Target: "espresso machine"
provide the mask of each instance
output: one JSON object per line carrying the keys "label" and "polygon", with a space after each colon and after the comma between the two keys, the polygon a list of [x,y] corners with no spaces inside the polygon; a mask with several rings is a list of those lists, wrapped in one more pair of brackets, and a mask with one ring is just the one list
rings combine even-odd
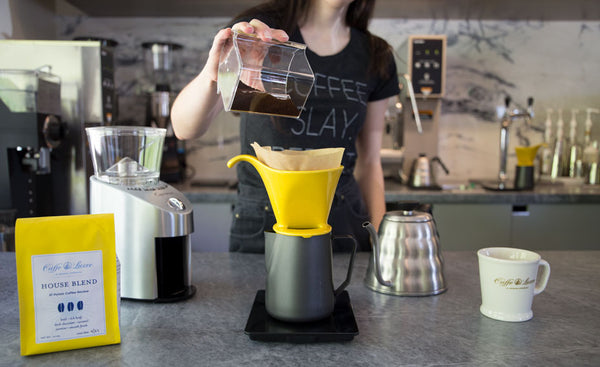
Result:
{"label": "espresso machine", "polygon": [[149,79],[149,86],[147,91],[146,126],[166,129],[165,144],[161,166],[161,180],[172,183],[182,182],[185,177],[186,164],[185,157],[185,143],[176,138],[171,125],[170,110],[177,93],[174,89],[173,80],[176,74],[177,55],[183,47],[179,44],[167,42],[146,42],[141,45],[144,50],[146,73]]}
{"label": "espresso machine", "polygon": [[[13,219],[25,217],[55,215],[65,215],[69,213],[69,167],[70,147],[67,143],[68,128],[61,118],[61,81],[58,76],[47,71],[35,70],[0,69],[0,160],[0,211],[14,211]],[[10,227],[15,223],[4,223]]]}
{"label": "espresso machine", "polygon": [[[0,124],[2,131],[0,139],[10,144],[0,146],[0,168],[4,163],[3,155],[6,147],[27,146],[33,147],[33,152],[19,151],[29,163],[31,157],[38,159],[35,151],[48,144],[39,135],[43,129],[45,117],[55,116],[60,123],[60,130],[55,122],[50,122],[51,132],[60,138],[60,146],[49,148],[51,157],[61,155],[56,159],[52,159],[51,175],[57,182],[50,192],[50,186],[43,189],[44,198],[52,198],[60,207],[52,210],[51,215],[84,214],[89,212],[88,179],[92,172],[84,131],[85,127],[102,126],[116,120],[117,108],[115,98],[113,49],[116,43],[86,40],[66,41],[44,40],[0,40],[0,69],[34,71],[44,71],[57,77],[60,82],[58,90],[59,99],[55,99],[56,92],[49,88],[45,78],[37,78],[43,81],[25,84],[16,89],[0,80],[0,89],[10,89],[30,101],[37,99],[36,109],[26,112],[36,115],[37,128],[31,128],[27,133],[25,126],[33,127],[36,123],[24,124],[17,122],[26,115],[20,112],[3,114]],[[5,124],[17,126],[21,140],[15,139],[6,134]],[[5,203],[7,190],[0,190],[0,202]],[[48,101],[52,103],[51,111],[47,110]],[[43,152],[39,157],[43,163]],[[56,144],[55,137],[51,143]],[[6,180],[0,177],[0,181]]]}
{"label": "espresso machine", "polygon": [[438,155],[438,142],[439,118],[441,114],[442,99],[445,92],[446,58],[447,39],[446,35],[411,35],[396,51],[401,91],[394,102],[390,105],[386,114],[386,129],[383,136],[381,153],[384,172],[388,176],[406,183],[408,179],[404,173],[403,168],[408,169],[405,164],[415,161],[422,154],[433,157]]}
{"label": "espresso machine", "polygon": [[116,127],[92,127],[86,129],[95,174],[90,177],[90,210],[91,214],[114,213],[116,249],[121,266],[121,297],[125,298],[158,302],[172,302],[191,298],[197,289],[191,284],[191,244],[190,235],[193,231],[193,216],[191,203],[183,194],[171,186],[159,180],[159,172],[166,129],[130,126]]}

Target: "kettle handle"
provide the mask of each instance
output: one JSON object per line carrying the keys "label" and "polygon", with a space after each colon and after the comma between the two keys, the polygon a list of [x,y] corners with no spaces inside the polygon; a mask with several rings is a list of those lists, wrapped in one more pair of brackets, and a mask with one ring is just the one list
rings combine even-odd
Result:
{"label": "kettle handle", "polygon": [[441,166],[447,175],[448,173],[449,175],[449,171],[448,169],[444,164],[439,157],[435,156],[437,157],[432,158],[431,162],[437,161]]}
{"label": "kettle handle", "polygon": [[333,235],[333,241],[340,239],[351,239],[353,243],[353,247],[351,255],[349,262],[346,278],[334,292],[334,296],[337,297],[350,283],[353,270],[353,266],[356,252],[358,244],[354,236],[350,235]]}
{"label": "kettle handle", "polygon": [[379,247],[377,232],[374,227],[371,223],[367,221],[362,224],[363,228],[366,228],[370,235],[372,245],[374,253],[373,255],[374,261],[375,275],[378,282],[383,286],[392,287],[393,285],[392,281],[387,281],[383,279],[381,272],[379,257],[379,251],[380,245]]}

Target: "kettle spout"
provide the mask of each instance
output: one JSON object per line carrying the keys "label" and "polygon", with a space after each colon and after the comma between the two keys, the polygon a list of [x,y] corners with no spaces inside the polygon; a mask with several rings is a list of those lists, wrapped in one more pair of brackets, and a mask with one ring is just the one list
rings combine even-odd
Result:
{"label": "kettle spout", "polygon": [[375,272],[375,276],[378,282],[383,286],[392,287],[393,285],[392,281],[387,281],[383,279],[381,272],[379,257],[379,250],[380,246],[379,245],[377,232],[375,228],[371,223],[367,221],[362,224],[363,228],[364,228],[369,232],[373,250],[373,256],[374,262],[373,264]]}

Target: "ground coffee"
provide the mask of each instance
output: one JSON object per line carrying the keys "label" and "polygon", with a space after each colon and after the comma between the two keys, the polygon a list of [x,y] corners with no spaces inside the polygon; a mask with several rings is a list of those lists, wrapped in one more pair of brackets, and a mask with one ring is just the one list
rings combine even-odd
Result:
{"label": "ground coffee", "polygon": [[270,94],[251,87],[240,81],[237,88],[231,107],[231,111],[249,112],[276,115],[291,117],[296,117],[299,115],[299,111],[288,95],[285,99],[276,97]]}

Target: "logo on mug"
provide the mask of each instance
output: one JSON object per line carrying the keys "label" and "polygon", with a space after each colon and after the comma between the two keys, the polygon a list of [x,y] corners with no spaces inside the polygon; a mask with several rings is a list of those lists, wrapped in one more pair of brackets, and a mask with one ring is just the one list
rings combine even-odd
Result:
{"label": "logo on mug", "polygon": [[525,279],[517,278],[508,278],[510,279],[502,278],[494,278],[494,283],[498,285],[507,289],[527,289],[530,284],[535,283],[535,279],[531,279],[529,278]]}

